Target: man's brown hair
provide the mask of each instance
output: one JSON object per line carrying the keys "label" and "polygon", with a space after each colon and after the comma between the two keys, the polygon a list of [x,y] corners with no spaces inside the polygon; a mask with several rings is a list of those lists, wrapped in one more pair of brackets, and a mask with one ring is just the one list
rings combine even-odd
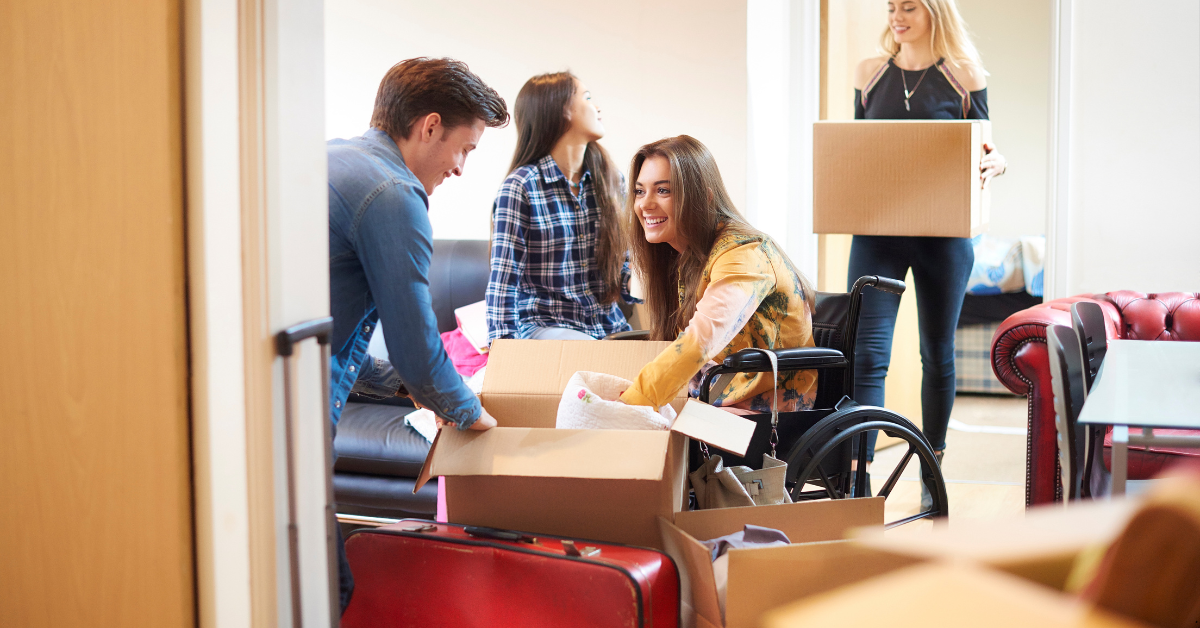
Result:
{"label": "man's brown hair", "polygon": [[395,65],[386,73],[379,86],[370,126],[384,131],[394,138],[408,138],[415,122],[431,113],[440,113],[444,127],[450,128],[470,123],[475,119],[482,119],[487,127],[501,127],[508,123],[509,117],[505,102],[496,91],[488,86],[462,62],[447,58],[434,59],[419,57],[403,61]]}

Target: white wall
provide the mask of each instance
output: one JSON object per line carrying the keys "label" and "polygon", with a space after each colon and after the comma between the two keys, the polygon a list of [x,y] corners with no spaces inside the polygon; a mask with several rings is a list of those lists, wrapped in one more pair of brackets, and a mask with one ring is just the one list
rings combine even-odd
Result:
{"label": "white wall", "polygon": [[[534,0],[518,3],[465,0],[449,4],[366,0],[341,0],[325,3],[326,137],[355,137],[367,129],[379,80],[393,63],[415,56],[450,56],[464,61],[512,107],[521,85],[533,75],[570,69],[590,88],[609,135],[602,141],[624,172],[637,147],[663,137],[686,133],[704,142],[715,155],[735,204],[746,207],[746,4],[744,0],[607,0],[601,4]],[[431,218],[436,238],[487,239],[491,204],[511,160],[516,133],[512,127],[487,131],[479,148],[468,159],[463,178],[445,182],[431,198]]]}
{"label": "white wall", "polygon": [[772,236],[806,277],[815,279],[818,274],[817,238],[812,233],[812,127],[820,112],[820,0],[750,0],[747,5],[748,127],[745,132],[748,151],[747,202],[741,208],[752,224]]}
{"label": "white wall", "polygon": [[1044,234],[1046,216],[1048,128],[1052,4],[1050,0],[958,0],[959,10],[968,24],[987,70],[988,95],[994,142],[1009,162],[1009,171],[993,183],[989,235],[1005,238]]}
{"label": "white wall", "polygon": [[1200,202],[1196,193],[1200,175],[1200,18],[1200,4],[1193,0],[1166,0],[1134,5],[1116,0],[1063,0],[1066,5],[1069,48],[1059,68],[1067,80],[1064,106],[1069,122],[1064,151],[1066,180],[1057,204],[1059,232],[1055,243],[1067,249],[1056,270],[1056,296],[1123,289],[1143,291],[1200,290],[1200,248],[1195,243],[1200,227]]}

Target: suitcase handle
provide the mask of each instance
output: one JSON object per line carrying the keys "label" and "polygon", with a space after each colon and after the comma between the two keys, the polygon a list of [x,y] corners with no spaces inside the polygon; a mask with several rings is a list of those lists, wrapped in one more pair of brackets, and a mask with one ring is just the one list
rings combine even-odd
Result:
{"label": "suitcase handle", "polygon": [[471,536],[490,539],[517,542],[525,541],[532,542],[534,537],[513,531],[503,530],[479,526],[467,526],[463,529],[466,534]]}
{"label": "suitcase handle", "polygon": [[[475,537],[514,542],[521,542],[535,544],[539,543],[537,537],[514,531],[477,526],[464,526],[463,531],[469,535]],[[563,539],[561,542],[564,554],[576,557],[590,557],[599,556],[601,549],[593,546],[579,547],[574,540]]]}
{"label": "suitcase handle", "polygon": [[[275,337],[276,353],[283,358],[284,430],[288,501],[288,545],[293,625],[298,628],[303,625],[301,606],[299,530],[296,503],[296,462],[294,448],[294,410],[292,403],[294,369],[292,363],[296,344],[310,338],[315,338],[320,348],[322,405],[322,413],[329,413],[330,342],[333,325],[333,317],[323,317],[294,325],[277,333]],[[337,602],[340,595],[337,546],[336,514],[333,507],[332,470],[332,441],[330,429],[326,429],[324,442],[325,476],[326,545],[330,607],[330,626],[338,626],[340,622],[340,607]]]}

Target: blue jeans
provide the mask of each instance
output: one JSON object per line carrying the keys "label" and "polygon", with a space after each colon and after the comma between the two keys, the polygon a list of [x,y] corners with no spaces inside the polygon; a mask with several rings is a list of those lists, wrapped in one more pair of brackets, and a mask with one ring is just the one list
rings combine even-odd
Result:
{"label": "blue jeans", "polygon": [[[848,273],[849,284],[864,275],[877,275],[903,281],[911,267],[916,290],[922,367],[921,401],[924,433],[935,450],[944,449],[946,432],[955,396],[954,340],[957,324],[974,259],[973,247],[967,238],[875,236],[853,236]],[[889,366],[895,323],[901,297],[869,288],[864,291],[855,352],[855,400],[863,405],[884,406],[884,382]],[[877,431],[869,435],[868,459],[873,460]]]}

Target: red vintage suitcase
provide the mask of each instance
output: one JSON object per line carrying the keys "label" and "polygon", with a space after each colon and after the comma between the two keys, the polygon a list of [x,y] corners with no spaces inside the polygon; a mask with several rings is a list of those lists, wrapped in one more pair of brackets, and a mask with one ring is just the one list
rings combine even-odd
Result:
{"label": "red vintage suitcase", "polygon": [[434,627],[578,627],[677,628],[679,621],[679,575],[672,559],[658,550],[409,519],[379,528],[358,530],[346,540],[346,551],[355,581],[354,597],[342,618],[341,628]]}

